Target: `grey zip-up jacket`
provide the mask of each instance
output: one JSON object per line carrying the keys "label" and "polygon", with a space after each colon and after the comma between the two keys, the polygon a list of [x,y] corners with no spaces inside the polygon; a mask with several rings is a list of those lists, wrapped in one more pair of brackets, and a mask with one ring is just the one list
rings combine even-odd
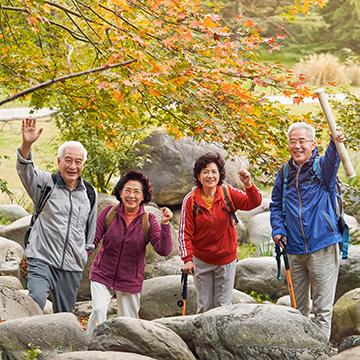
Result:
{"label": "grey zip-up jacket", "polygon": [[16,168],[21,181],[36,206],[40,198],[42,188],[47,182],[52,188],[51,193],[43,209],[35,222],[31,231],[28,244],[26,248],[25,255],[29,258],[35,258],[43,260],[52,266],[59,269],[69,271],[83,271],[87,258],[87,250],[94,249],[93,242],[96,226],[96,200],[92,210],[91,208],[84,183],[81,178],[75,190],[71,191],[68,189],[59,172],[57,175],[57,183],[55,187],[50,173],[36,169],[32,160],[32,153],[29,159],[24,159],[18,149],[17,156],[17,163]]}

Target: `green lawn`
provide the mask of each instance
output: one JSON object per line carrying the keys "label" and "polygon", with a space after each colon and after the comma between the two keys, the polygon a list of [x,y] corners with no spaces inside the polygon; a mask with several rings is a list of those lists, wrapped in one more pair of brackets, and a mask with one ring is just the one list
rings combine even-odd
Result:
{"label": "green lawn", "polygon": [[[16,158],[16,150],[21,143],[21,121],[13,121],[6,124],[0,133],[0,154],[9,156],[9,159],[3,160],[0,166],[0,177],[8,182],[10,188],[15,194],[14,202],[27,206],[31,203],[24,190],[16,172],[15,166]],[[48,119],[40,119],[38,122],[38,126],[44,129],[42,134],[38,141],[34,146],[35,162],[38,167],[44,169],[56,168],[56,153],[57,145],[56,136],[58,131],[53,121]],[[0,193],[0,204],[9,203],[10,199],[5,195]]]}

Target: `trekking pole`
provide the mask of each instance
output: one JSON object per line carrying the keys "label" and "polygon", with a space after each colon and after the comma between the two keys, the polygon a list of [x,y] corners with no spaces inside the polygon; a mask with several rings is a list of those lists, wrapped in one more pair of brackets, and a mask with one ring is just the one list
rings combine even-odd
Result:
{"label": "trekking pole", "polygon": [[187,294],[188,276],[188,274],[183,272],[182,271],[181,280],[182,289],[181,294],[181,300],[178,301],[177,304],[180,307],[182,307],[182,316],[185,316],[186,314],[186,310]]}
{"label": "trekking pole", "polygon": [[290,269],[288,257],[286,251],[286,244],[281,238],[279,241],[279,242],[282,246],[283,249],[280,255],[282,254],[284,259],[285,270],[288,284],[289,292],[291,300],[291,303],[292,307],[296,309],[297,308],[295,296],[293,286]]}
{"label": "trekking pole", "polygon": [[356,174],[344,144],[336,140],[336,123],[334,115],[332,113],[331,108],[329,104],[327,96],[324,89],[320,88],[315,91],[316,95],[317,94],[320,104],[325,116],[332,134],[333,140],[335,144],[345,170],[345,174],[349,177],[354,177]]}

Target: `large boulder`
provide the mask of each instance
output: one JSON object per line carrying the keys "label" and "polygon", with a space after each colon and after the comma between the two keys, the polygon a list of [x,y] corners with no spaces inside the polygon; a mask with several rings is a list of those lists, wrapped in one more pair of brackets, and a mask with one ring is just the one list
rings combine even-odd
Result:
{"label": "large boulder", "polygon": [[176,360],[180,359],[187,360],[195,360],[195,358],[185,343],[176,333],[164,326],[149,321],[131,318],[121,317],[106,322],[98,326],[95,330],[89,346],[89,350],[107,351],[120,351],[140,354],[149,356],[159,360]]}
{"label": "large boulder", "polygon": [[360,288],[356,288],[344,294],[335,304],[333,310],[332,326],[332,330],[331,339],[339,343],[345,338],[352,335],[360,335]]}
{"label": "large boulder", "polygon": [[17,220],[8,225],[7,225],[0,229],[0,236],[10,239],[16,242],[22,246],[24,245],[24,236],[27,230],[31,220],[31,215],[28,215]]}
{"label": "large boulder", "polygon": [[43,312],[36,302],[31,298],[19,290],[13,289],[3,286],[0,289],[0,320],[6,320],[33,316],[38,315],[42,315]]}
{"label": "large boulder", "polygon": [[23,287],[20,281],[17,277],[13,276],[0,276],[0,287],[6,287],[17,290],[23,289]]}
{"label": "large boulder", "polygon": [[259,213],[253,216],[249,219],[248,228],[248,242],[252,242],[256,248],[256,252],[258,256],[267,256],[272,255],[274,248],[274,243],[271,236],[270,212],[262,212],[264,213]]}
{"label": "large boulder", "polygon": [[261,295],[268,295],[272,298],[278,298],[287,294],[288,294],[288,289],[285,275],[284,277],[283,260],[282,263],[282,275],[281,280],[277,280],[277,265],[274,257],[255,257],[253,258],[249,258],[238,261],[236,270],[235,281],[235,289],[248,293],[254,291]]}
{"label": "large boulder", "polygon": [[0,237],[0,275],[6,275],[20,278],[20,269],[19,264],[24,252],[23,248],[19,244],[14,241],[7,239],[3,237]]}
{"label": "large boulder", "polygon": [[63,353],[54,357],[53,360],[157,360],[153,358],[133,353],[126,352],[104,351],[80,351],[76,352],[71,352]]}
{"label": "large boulder", "polygon": [[41,351],[41,359],[46,360],[52,360],[58,354],[64,352],[86,350],[90,339],[83,330],[75,316],[70,313],[56,313],[58,314],[35,316],[37,317],[29,317],[6,321],[0,324],[0,348],[5,354],[5,359],[18,360],[23,360],[23,352],[29,350],[28,344],[39,347]]}
{"label": "large boulder", "polygon": [[360,358],[360,346],[359,346],[352,348],[339,353],[331,358],[331,360],[359,360]]}
{"label": "large boulder", "polygon": [[145,269],[145,279],[162,276],[171,275],[179,275],[183,264],[183,262],[179,256],[175,256],[173,257],[164,261],[160,261],[149,263],[146,264]]}
{"label": "large boulder", "polygon": [[[225,158],[226,152],[221,148],[214,144],[198,143],[189,138],[184,138],[177,140],[167,135],[164,131],[157,130],[145,139],[139,155],[146,156],[148,159],[141,170],[149,177],[154,189],[154,195],[153,200],[156,204],[175,206],[181,204],[184,197],[191,189],[194,185],[193,170],[194,163],[198,157],[210,151],[217,152]],[[230,159],[226,161],[226,181],[236,186],[239,182],[237,173],[244,164],[245,160],[237,157],[233,161]]]}
{"label": "large boulder", "polygon": [[180,320],[176,318],[164,318],[153,321],[167,326],[182,337],[199,360],[213,360],[236,359],[246,360],[265,359],[269,360],[290,359],[299,360],[326,359],[329,351],[326,338],[311,320],[303,316],[297,310],[277,305],[251,304],[237,304],[213,309],[205,313]]}
{"label": "large boulder", "polygon": [[16,204],[7,204],[3,205],[0,205],[0,219],[3,219],[7,221],[12,222],[26,216],[30,215],[24,208]]}
{"label": "large boulder", "polygon": [[[163,317],[177,316],[181,314],[181,309],[177,303],[181,298],[181,275],[168,275],[145,280],[141,296],[141,304],[139,314],[140,318],[150,320]],[[188,276],[187,298],[186,309],[186,315],[195,314],[197,309],[196,292],[192,276]],[[234,289],[232,296],[232,303],[253,303],[256,301],[250,296]]]}
{"label": "large boulder", "polygon": [[340,297],[344,294],[349,291],[356,288],[360,288],[360,245],[350,245],[349,248],[348,260],[342,260],[340,264],[339,275],[336,289],[336,293],[335,297],[337,301]]}

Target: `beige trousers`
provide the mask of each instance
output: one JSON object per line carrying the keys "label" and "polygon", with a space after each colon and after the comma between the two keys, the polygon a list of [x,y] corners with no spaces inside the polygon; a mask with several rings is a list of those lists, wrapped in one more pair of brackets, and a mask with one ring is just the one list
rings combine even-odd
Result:
{"label": "beige trousers", "polygon": [[[96,326],[97,326],[106,321],[107,317],[107,312],[110,301],[112,297],[112,292],[104,285],[95,281],[91,281],[92,312],[89,318],[87,330],[87,334],[91,336]],[[138,318],[138,314],[140,307],[140,293],[135,293],[135,294],[124,292],[119,291],[115,291],[117,302],[117,315],[118,317],[122,316],[134,318]]]}
{"label": "beige trousers", "polygon": [[[295,296],[298,309],[303,315],[308,316],[312,310],[315,316],[314,321],[329,339],[331,332],[331,324],[332,314],[339,268],[339,260],[338,245],[335,244],[310,254],[298,255],[294,255],[288,254],[290,266],[291,275],[293,283]],[[313,302],[313,309],[310,308],[310,298]]]}
{"label": "beige trousers", "polygon": [[194,280],[197,296],[197,313],[201,313],[216,307],[231,304],[232,300],[232,295],[234,284],[237,260],[225,265],[215,265],[206,263],[195,257],[193,257],[193,261],[195,269],[194,276]]}

